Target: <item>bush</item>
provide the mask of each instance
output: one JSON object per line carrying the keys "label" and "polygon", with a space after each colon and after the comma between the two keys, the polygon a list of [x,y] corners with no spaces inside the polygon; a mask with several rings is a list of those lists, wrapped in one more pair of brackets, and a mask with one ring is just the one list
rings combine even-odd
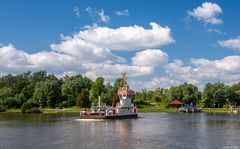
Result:
{"label": "bush", "polygon": [[19,93],[21,94],[16,94],[15,97],[16,102],[17,100],[18,106],[17,108],[20,108],[23,103],[27,101],[27,100],[23,93]]}
{"label": "bush", "polygon": [[24,113],[41,113],[41,111],[38,107],[40,106],[35,102],[36,101],[30,100],[26,102],[21,106],[21,112]]}
{"label": "bush", "polygon": [[69,107],[68,101],[63,101],[61,105],[61,107],[65,108],[68,107]]}
{"label": "bush", "polygon": [[138,100],[134,100],[134,104],[135,103],[138,105],[150,105],[150,102],[149,101],[145,101],[141,99],[136,99]]}
{"label": "bush", "polygon": [[5,99],[4,104],[7,109],[12,108],[16,108],[20,105],[19,104],[15,97],[9,97]]}
{"label": "bush", "polygon": [[6,110],[3,104],[0,103],[0,112],[4,112]]}

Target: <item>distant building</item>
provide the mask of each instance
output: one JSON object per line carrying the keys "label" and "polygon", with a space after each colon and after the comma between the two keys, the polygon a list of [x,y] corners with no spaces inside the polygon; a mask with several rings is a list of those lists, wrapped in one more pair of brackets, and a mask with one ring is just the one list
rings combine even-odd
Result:
{"label": "distant building", "polygon": [[177,108],[181,107],[184,103],[178,100],[173,100],[173,101],[169,103],[169,107],[173,108]]}

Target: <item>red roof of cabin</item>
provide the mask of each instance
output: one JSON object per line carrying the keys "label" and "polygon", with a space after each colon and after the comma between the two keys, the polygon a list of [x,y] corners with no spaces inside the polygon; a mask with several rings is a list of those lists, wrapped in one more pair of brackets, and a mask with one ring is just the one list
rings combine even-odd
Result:
{"label": "red roof of cabin", "polygon": [[182,105],[183,103],[182,102],[178,100],[175,100],[170,103],[168,104],[173,105]]}

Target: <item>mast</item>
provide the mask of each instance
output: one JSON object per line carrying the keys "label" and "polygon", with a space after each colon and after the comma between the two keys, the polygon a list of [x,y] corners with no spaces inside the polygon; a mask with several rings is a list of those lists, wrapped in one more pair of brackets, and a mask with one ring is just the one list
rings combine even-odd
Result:
{"label": "mast", "polygon": [[119,98],[120,102],[120,106],[123,107],[131,107],[132,105],[131,98],[131,94],[132,96],[135,92],[129,88],[129,86],[127,84],[126,79],[127,81],[126,73],[121,73],[120,82],[121,87],[119,88],[118,93]]}
{"label": "mast", "polygon": [[126,79],[127,81],[126,72],[122,73],[121,74],[121,78],[120,76],[121,81],[121,85],[123,90],[126,90],[127,88],[127,86]]}

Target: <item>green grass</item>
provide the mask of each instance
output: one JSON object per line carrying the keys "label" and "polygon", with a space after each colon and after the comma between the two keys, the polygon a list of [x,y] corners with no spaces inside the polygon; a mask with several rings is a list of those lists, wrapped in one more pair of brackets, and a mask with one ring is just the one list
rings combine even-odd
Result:
{"label": "green grass", "polygon": [[[138,111],[141,112],[176,112],[177,110],[178,109],[172,108],[166,108],[166,107],[165,103],[162,103],[160,102],[155,105],[138,105]],[[65,108],[61,109],[55,108],[57,109],[43,108],[42,110],[44,114],[48,114],[65,113],[75,113],[80,112],[83,108],[75,106],[73,107]],[[210,113],[227,113],[229,112],[229,108],[203,108],[203,112]],[[4,112],[9,113],[20,113],[21,111],[21,109],[8,109]]]}
{"label": "green grass", "polygon": [[[55,108],[56,109],[46,108],[40,109],[43,111],[41,112],[45,114],[49,114],[64,113],[72,113],[79,112],[83,109],[80,107],[75,106],[73,107],[65,108],[61,109]],[[21,111],[21,109],[8,109],[4,112],[9,113],[20,113]]]}
{"label": "green grass", "polygon": [[158,103],[155,105],[139,105],[138,107],[138,111],[141,112],[161,112],[165,111],[170,112],[175,112],[178,110],[174,108],[166,108],[166,105],[163,103]]}
{"label": "green grass", "polygon": [[81,112],[79,111],[83,110],[83,108],[75,106],[74,107],[66,108],[63,109],[65,113],[66,112]]}
{"label": "green grass", "polygon": [[21,109],[8,109],[4,112],[14,113],[18,113],[21,112]]}
{"label": "green grass", "polygon": [[70,113],[79,112],[83,109],[80,107],[75,106],[73,107],[66,108],[60,109],[55,108],[57,109],[44,108],[43,111],[43,113],[49,114],[47,113],[54,113],[52,114],[57,113]]}
{"label": "green grass", "polygon": [[203,111],[209,113],[225,113],[229,112],[230,109],[228,108],[204,108]]}

